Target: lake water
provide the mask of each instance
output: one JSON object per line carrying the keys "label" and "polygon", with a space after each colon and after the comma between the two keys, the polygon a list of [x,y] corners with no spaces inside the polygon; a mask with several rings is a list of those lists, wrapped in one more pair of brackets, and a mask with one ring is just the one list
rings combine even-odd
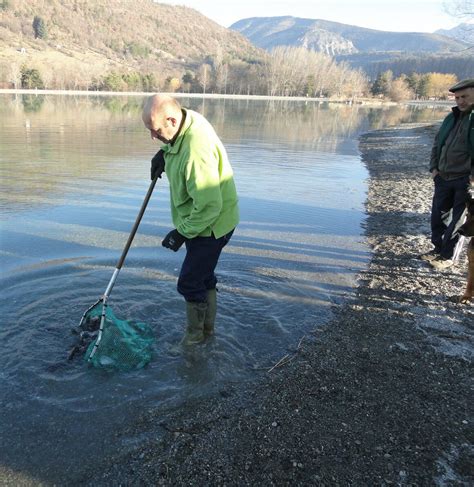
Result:
{"label": "lake water", "polygon": [[355,274],[366,265],[369,255],[363,236],[367,173],[358,155],[357,136],[368,130],[406,122],[440,120],[448,109],[394,107],[380,108],[308,102],[182,99],[183,104],[204,114],[214,126],[228,150],[240,198],[241,221],[218,266],[219,305],[216,337],[191,353],[177,355],[170,352],[184,330],[184,302],[176,291],[176,280],[185,250],[175,253],[161,247],[161,240],[171,228],[167,179],[159,180],[124,266],[109,299],[117,317],[148,322],[157,337],[153,361],[145,369],[129,373],[108,373],[91,369],[80,360],[67,362],[68,351],[75,343],[71,329],[78,325],[83,312],[104,293],[149,185],[149,161],[158,148],[141,124],[141,98],[25,96],[0,96],[1,231],[0,420],[0,468],[35,482],[73,483],[87,464],[121,448],[134,446],[141,440],[125,433],[145,407],[162,408],[164,412],[193,398],[220,393],[227,384],[250,380],[265,372],[305,336],[329,319],[332,305],[350,298],[355,286]]}

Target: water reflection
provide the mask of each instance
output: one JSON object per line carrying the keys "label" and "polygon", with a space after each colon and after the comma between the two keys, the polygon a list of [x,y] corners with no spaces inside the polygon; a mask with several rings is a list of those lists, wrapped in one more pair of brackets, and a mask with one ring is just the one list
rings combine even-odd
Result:
{"label": "water reflection", "polygon": [[24,110],[25,113],[36,112],[40,111],[45,100],[45,96],[40,95],[22,94],[21,98]]}
{"label": "water reflection", "polygon": [[[150,158],[150,151],[143,142],[144,131],[140,119],[142,97],[62,97],[26,95],[16,96],[1,96],[0,111],[0,161],[1,191],[0,204],[4,211],[14,211],[32,205],[47,204],[59,196],[78,192],[70,182],[79,177],[87,182],[87,188],[81,187],[79,191],[98,192],[104,183],[129,177],[130,165],[134,165],[138,177],[146,177],[147,167],[137,163]],[[447,108],[438,108],[398,106],[382,108],[313,102],[229,100],[205,100],[192,98],[182,100],[184,105],[201,112],[211,121],[226,144],[242,144],[248,148],[262,140],[271,141],[273,147],[279,147],[279,157],[289,159],[295,156],[289,151],[302,149],[322,153],[356,154],[355,145],[347,142],[357,134],[366,130],[394,125],[404,122],[426,122],[442,118]]]}

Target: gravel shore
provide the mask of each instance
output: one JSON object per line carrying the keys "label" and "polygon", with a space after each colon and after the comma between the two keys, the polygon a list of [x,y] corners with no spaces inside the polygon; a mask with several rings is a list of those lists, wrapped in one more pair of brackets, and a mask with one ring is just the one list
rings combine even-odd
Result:
{"label": "gravel shore", "polygon": [[427,172],[427,162],[436,127],[404,125],[400,128],[376,131],[360,137],[360,151],[370,173],[365,234],[373,251],[369,266],[360,276],[355,299],[335,307],[331,321],[294,346],[285,361],[256,382],[226,387],[216,397],[194,401],[174,412],[147,410],[132,428],[145,439],[135,450],[108,460],[80,483],[89,485],[252,485],[474,485],[474,419],[472,415],[472,377],[474,306],[457,304],[452,298],[463,293],[467,273],[465,250],[455,268],[437,272],[417,257],[429,248],[429,213],[433,187]]}

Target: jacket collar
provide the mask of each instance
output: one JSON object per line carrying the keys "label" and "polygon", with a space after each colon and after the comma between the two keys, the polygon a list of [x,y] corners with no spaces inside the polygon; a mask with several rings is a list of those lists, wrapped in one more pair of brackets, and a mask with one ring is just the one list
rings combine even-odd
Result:
{"label": "jacket collar", "polygon": [[452,107],[451,109],[454,116],[456,120],[460,117],[468,116],[472,113],[473,109],[473,105],[471,105],[471,107],[467,110],[465,112],[461,112],[457,106]]}
{"label": "jacket collar", "polygon": [[176,154],[180,151],[181,146],[185,136],[188,130],[192,123],[192,116],[189,110],[182,108],[183,116],[183,120],[175,139],[172,143],[167,144],[162,148],[165,153]]}

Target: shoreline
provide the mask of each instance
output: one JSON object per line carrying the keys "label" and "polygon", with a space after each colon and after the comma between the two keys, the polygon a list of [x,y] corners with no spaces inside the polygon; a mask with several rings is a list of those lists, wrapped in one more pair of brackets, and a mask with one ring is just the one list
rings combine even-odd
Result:
{"label": "shoreline", "polygon": [[[355,99],[335,99],[320,97],[300,97],[255,95],[217,94],[207,93],[191,93],[167,92],[168,95],[178,98],[194,98],[217,99],[246,100],[259,100],[290,101],[345,104],[371,106],[393,106],[402,105],[425,106],[449,106],[453,105],[453,101],[408,100],[404,102],[397,102],[365,98]],[[0,89],[0,95],[5,94],[47,95],[76,96],[131,96],[144,97],[154,94],[150,92],[123,92],[101,91],[67,90],[9,89]]]}
{"label": "shoreline", "polygon": [[474,420],[472,416],[473,339],[474,307],[454,303],[450,298],[462,293],[467,273],[465,251],[456,267],[438,272],[417,258],[419,254],[429,249],[429,215],[432,187],[427,171],[427,163],[436,127],[430,126],[406,125],[398,128],[376,131],[361,136],[359,148],[370,175],[366,212],[365,234],[372,253],[369,265],[359,276],[359,285],[353,300],[334,307],[334,315],[327,325],[315,330],[297,345],[291,353],[293,360],[268,372],[256,382],[225,386],[217,397],[194,400],[176,411],[148,410],[123,434],[123,439],[143,438],[133,450],[121,451],[79,479],[85,485],[247,485],[445,485],[468,485],[474,481]]}

